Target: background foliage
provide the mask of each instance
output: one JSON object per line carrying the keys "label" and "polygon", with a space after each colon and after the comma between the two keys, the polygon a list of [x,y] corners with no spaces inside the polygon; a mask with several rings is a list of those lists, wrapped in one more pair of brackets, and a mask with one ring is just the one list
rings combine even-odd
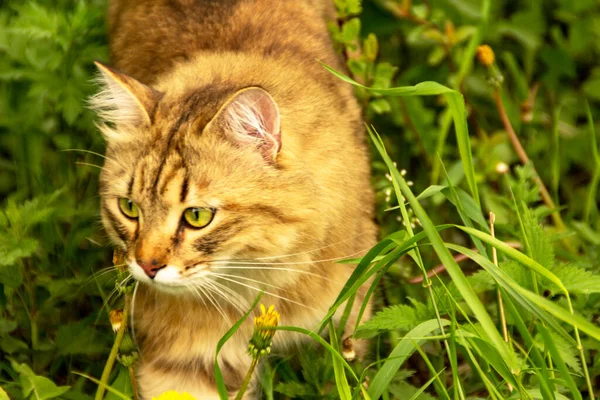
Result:
{"label": "background foliage", "polygon": [[[375,126],[399,172],[382,161],[381,146],[373,147],[373,168],[382,238],[394,234],[385,248],[373,253],[377,287],[374,292],[378,313],[356,331],[359,336],[372,338],[371,358],[351,367],[369,382],[369,396],[389,398],[590,398],[589,387],[600,387],[600,340],[591,326],[598,324],[600,293],[598,257],[600,238],[597,186],[600,176],[600,161],[592,119],[600,120],[600,6],[596,0],[482,1],[478,0],[370,1],[336,0],[341,23],[330,28],[340,51],[345,53],[351,77],[367,87],[381,89],[434,81],[461,92],[465,100],[473,168],[466,167],[459,153],[460,135],[454,132],[448,98],[441,95],[400,97],[357,88],[367,121]],[[84,101],[95,89],[91,82],[94,60],[107,60],[104,0],[13,0],[0,3],[0,222],[0,398],[89,399],[97,386],[73,371],[99,377],[113,338],[106,312],[119,304],[111,300],[115,275],[97,272],[111,265],[111,250],[99,224],[97,182],[103,144]],[[341,380],[334,361],[317,347],[291,359],[269,358],[262,381],[267,398],[341,398],[346,384],[355,389],[358,382]],[[438,265],[440,255],[432,230],[425,229],[418,251],[405,245],[431,219],[434,224],[461,224],[489,233],[487,212],[496,213],[495,236],[521,249],[524,258],[516,258],[500,244],[455,228],[439,232],[446,248],[469,253],[457,246],[482,248],[482,259],[462,262],[468,294],[446,261],[452,280],[443,271],[423,285],[421,269],[430,270]],[[505,355],[495,347],[483,314],[500,333],[504,313],[510,342]],[[491,44],[497,58],[494,67],[488,69],[476,62],[475,49],[481,43]],[[516,132],[532,162],[523,165],[506,132],[507,119]],[[537,173],[548,188],[557,210],[541,201],[536,181]],[[128,376],[119,365],[112,378],[120,391],[128,392]],[[503,121],[493,95],[502,79],[499,97],[508,115]],[[408,192],[409,187],[420,199],[426,214],[414,207]],[[491,247],[500,248],[499,271],[493,268]],[[468,183],[471,172],[478,189],[478,197]],[[506,300],[504,311],[498,305],[498,290]],[[562,307],[564,319],[552,312],[552,306]],[[381,381],[381,370],[390,372],[391,381]],[[560,210],[561,224],[551,213]],[[512,359],[520,373],[508,368]],[[484,305],[478,315],[474,302]]]}

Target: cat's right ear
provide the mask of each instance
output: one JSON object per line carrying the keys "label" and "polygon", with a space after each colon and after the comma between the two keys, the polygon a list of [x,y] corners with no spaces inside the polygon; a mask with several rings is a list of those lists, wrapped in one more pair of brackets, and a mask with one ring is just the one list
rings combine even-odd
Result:
{"label": "cat's right ear", "polygon": [[[90,99],[89,103],[91,107],[103,121],[106,128],[101,130],[109,140],[128,140],[123,135],[127,127],[137,127],[143,125],[150,125],[152,112],[163,94],[139,82],[133,78],[117,71],[99,62],[95,62],[100,72],[97,79],[101,87],[101,91]],[[109,128],[106,123],[114,125],[115,129]]]}

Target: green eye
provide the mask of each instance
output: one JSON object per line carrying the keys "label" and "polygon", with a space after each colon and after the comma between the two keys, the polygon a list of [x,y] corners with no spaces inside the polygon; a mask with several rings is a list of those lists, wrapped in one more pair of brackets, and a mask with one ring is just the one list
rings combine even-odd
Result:
{"label": "green eye", "polygon": [[124,198],[120,198],[119,201],[119,205],[120,209],[123,213],[126,216],[133,219],[137,219],[139,216],[139,209],[137,205],[132,201],[130,199]]}
{"label": "green eye", "polygon": [[184,211],[183,217],[184,216],[186,222],[191,226],[195,228],[202,228],[210,224],[214,216],[215,210],[211,208],[189,208]]}

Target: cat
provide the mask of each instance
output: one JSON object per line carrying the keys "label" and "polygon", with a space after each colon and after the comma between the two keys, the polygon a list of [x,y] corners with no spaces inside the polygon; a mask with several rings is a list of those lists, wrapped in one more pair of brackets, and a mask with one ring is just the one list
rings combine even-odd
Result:
{"label": "cat", "polygon": [[[108,9],[111,67],[97,62],[102,90],[89,101],[99,117],[99,127],[107,142],[106,157],[100,178],[101,216],[111,240],[125,253],[129,271],[140,282],[134,301],[134,327],[141,354],[137,374],[141,397],[147,400],[169,390],[184,391],[199,399],[218,399],[213,372],[217,341],[250,306],[260,289],[266,291],[261,301],[281,313],[281,324],[315,329],[353,271],[354,265],[335,263],[337,259],[362,255],[375,244],[374,198],[370,184],[370,165],[361,110],[350,86],[327,72],[317,60],[343,71],[344,65],[329,36],[327,22],[336,18],[332,2],[321,0],[112,0]],[[220,351],[219,362],[230,394],[235,395],[252,359],[246,351],[253,327],[250,317]],[[295,350],[307,339],[299,334],[280,331],[274,336],[273,351],[281,355]],[[343,336],[351,336],[366,289],[358,293]],[[348,354],[365,352],[360,343],[344,340]],[[255,384],[246,398],[258,395]]]}

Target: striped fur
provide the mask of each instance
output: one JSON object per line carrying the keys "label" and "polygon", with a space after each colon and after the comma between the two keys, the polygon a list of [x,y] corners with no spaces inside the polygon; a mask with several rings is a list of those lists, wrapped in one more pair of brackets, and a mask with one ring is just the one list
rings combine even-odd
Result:
{"label": "striped fur", "polygon": [[[146,400],[167,390],[187,391],[200,399],[217,398],[212,374],[216,342],[258,293],[251,286],[269,291],[263,300],[280,310],[283,324],[313,328],[326,312],[354,268],[328,260],[357,255],[374,245],[373,198],[369,183],[369,165],[360,110],[350,87],[324,71],[315,58],[340,69],[344,66],[334,51],[325,22],[332,13],[332,4],[321,0],[112,0],[109,9],[112,69],[99,64],[105,89],[91,101],[99,115],[107,143],[106,160],[101,176],[102,215],[106,229],[113,241],[125,251],[133,274],[141,282],[135,302],[135,326],[142,355],[138,374],[142,394]],[[251,359],[244,353],[253,326],[248,321],[220,352],[220,360],[228,387],[235,393]],[[212,222],[203,229],[191,229],[181,216],[190,206],[216,209]],[[290,352],[303,342],[299,335],[281,332],[276,335],[273,350],[282,353]],[[129,198],[140,207],[139,220],[128,218],[119,210],[118,198]],[[144,275],[136,260],[163,266],[153,281]],[[260,91],[260,105],[244,95],[248,89]],[[213,291],[212,296],[189,289],[192,283]],[[347,336],[356,322],[357,306],[348,322]]]}

